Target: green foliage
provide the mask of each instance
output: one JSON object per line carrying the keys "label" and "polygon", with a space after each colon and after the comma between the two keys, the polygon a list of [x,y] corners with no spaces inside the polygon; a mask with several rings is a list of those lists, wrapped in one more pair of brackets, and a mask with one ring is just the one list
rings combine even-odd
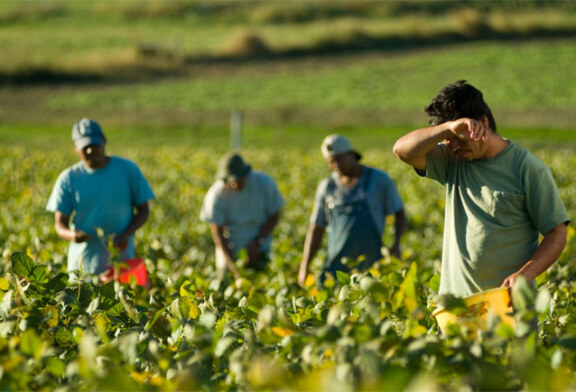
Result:
{"label": "green foliage", "polygon": [[[436,184],[419,178],[384,147],[376,147],[377,136],[355,135],[366,163],[385,169],[396,181],[409,214],[409,227],[403,242],[403,260],[388,257],[367,273],[338,274],[327,281],[325,290],[298,287],[296,269],[300,259],[316,184],[329,173],[317,149],[323,135],[317,134],[313,147],[242,151],[251,164],[275,177],[287,203],[275,235],[272,259],[267,271],[253,272],[240,269],[243,280],[221,279],[215,271],[214,250],[208,227],[197,219],[203,196],[213,180],[218,157],[225,149],[135,144],[126,147],[110,144],[117,154],[136,160],[150,181],[158,198],[151,204],[151,217],[136,237],[137,254],[145,259],[151,283],[150,291],[134,285],[102,284],[96,279],[70,285],[65,268],[66,243],[55,236],[52,216],[43,209],[58,172],[75,161],[73,154],[59,153],[32,145],[1,147],[0,186],[4,190],[0,199],[0,251],[4,263],[0,264],[0,388],[4,390],[331,390],[335,389],[374,390],[566,390],[574,389],[576,291],[574,261],[576,234],[570,226],[568,246],[558,263],[538,280],[537,289],[520,285],[513,295],[518,307],[517,326],[511,333],[499,327],[473,336],[456,327],[441,337],[431,313],[437,303],[455,311],[462,303],[454,298],[436,298],[443,222],[443,192]],[[571,149],[539,148],[534,151],[551,167],[571,217],[576,211],[576,189],[571,171],[576,162]],[[537,334],[528,327],[535,316],[540,321]],[[384,240],[388,245],[394,237],[390,226]],[[311,267],[317,272],[323,252]]]}

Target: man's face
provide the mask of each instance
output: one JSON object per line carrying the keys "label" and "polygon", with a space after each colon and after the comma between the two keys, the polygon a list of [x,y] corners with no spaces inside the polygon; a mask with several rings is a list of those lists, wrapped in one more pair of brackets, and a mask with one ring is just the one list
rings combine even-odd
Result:
{"label": "man's face", "polygon": [[100,145],[89,145],[81,149],[76,149],[76,151],[79,156],[86,165],[91,168],[98,168],[105,164],[106,160],[105,149],[105,145],[104,143]]}
{"label": "man's face", "polygon": [[354,173],[353,169],[355,168],[358,163],[356,156],[353,152],[348,152],[335,155],[332,157],[326,159],[331,169],[332,170],[337,172],[342,175],[350,175]]}
{"label": "man's face", "polygon": [[245,186],[247,177],[245,176],[235,180],[230,180],[225,182],[226,187],[234,191],[241,191]]}
{"label": "man's face", "polygon": [[467,161],[473,161],[482,158],[486,147],[486,143],[479,141],[469,140],[465,140],[453,137],[445,140],[446,144],[454,154]]}

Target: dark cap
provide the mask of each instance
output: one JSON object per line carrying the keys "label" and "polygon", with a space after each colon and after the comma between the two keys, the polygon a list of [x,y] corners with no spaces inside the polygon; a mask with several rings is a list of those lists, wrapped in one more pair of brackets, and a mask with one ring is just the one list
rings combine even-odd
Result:
{"label": "dark cap", "polygon": [[219,166],[217,177],[222,180],[226,182],[232,181],[236,181],[241,178],[249,174],[251,170],[251,166],[245,163],[242,157],[237,153],[229,153],[223,157],[220,161]]}
{"label": "dark cap", "polygon": [[104,141],[104,135],[101,127],[97,122],[87,118],[84,118],[73,126],[72,135],[72,140],[74,141],[76,148],[80,149],[80,150],[87,146],[92,145],[102,145]]}

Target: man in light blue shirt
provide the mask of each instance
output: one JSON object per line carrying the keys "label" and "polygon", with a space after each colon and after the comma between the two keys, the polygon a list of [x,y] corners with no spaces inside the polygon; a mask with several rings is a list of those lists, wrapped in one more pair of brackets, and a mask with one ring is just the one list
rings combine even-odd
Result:
{"label": "man in light blue shirt", "polygon": [[154,194],[147,181],[135,163],[123,158],[106,155],[105,150],[106,139],[98,122],[85,118],[73,126],[72,136],[75,150],[81,161],[63,171],[58,178],[49,199],[46,209],[55,214],[55,226],[58,236],[70,242],[68,257],[67,270],[72,273],[81,270],[93,274],[103,273],[110,265],[110,250],[107,241],[112,240],[113,246],[118,253],[119,262],[134,258],[134,234],[146,221],[149,215],[148,201],[154,198]]}
{"label": "man in light blue shirt", "polygon": [[207,193],[200,214],[200,219],[210,224],[211,232],[216,248],[216,267],[223,276],[228,269],[236,279],[241,278],[235,263],[241,249],[245,249],[247,254],[246,267],[253,268],[260,268],[268,261],[272,238],[271,233],[278,222],[283,199],[273,179],[267,174],[253,170],[249,164],[245,163],[242,157],[236,153],[230,153],[221,159],[216,182],[211,187]]}

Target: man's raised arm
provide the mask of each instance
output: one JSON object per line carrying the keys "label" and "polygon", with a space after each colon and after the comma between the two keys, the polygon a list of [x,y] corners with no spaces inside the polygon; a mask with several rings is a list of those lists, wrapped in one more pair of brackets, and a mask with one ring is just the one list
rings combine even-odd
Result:
{"label": "man's raised arm", "polygon": [[433,126],[419,129],[411,132],[398,139],[393,148],[394,154],[403,161],[422,171],[426,170],[426,155],[431,150],[439,143],[446,139],[455,138],[465,140],[485,140],[486,136],[486,126],[482,122],[466,118],[454,120]]}

